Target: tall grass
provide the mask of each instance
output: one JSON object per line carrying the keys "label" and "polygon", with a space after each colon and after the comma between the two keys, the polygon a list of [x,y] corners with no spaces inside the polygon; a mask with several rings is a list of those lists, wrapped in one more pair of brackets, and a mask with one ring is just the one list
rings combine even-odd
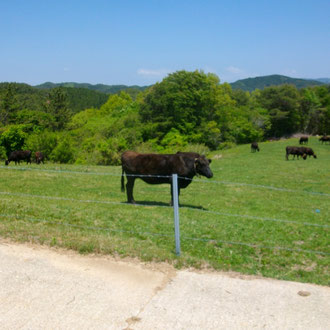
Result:
{"label": "tall grass", "polygon": [[330,145],[321,145],[314,137],[309,144],[317,154],[317,159],[285,161],[285,145],[298,145],[297,139],[260,143],[261,152],[251,153],[249,144],[212,153],[213,161],[211,165],[214,175],[213,179],[196,178],[188,188],[181,191],[180,202],[181,257],[175,257],[173,209],[169,207],[170,195],[170,185],[152,186],[137,179],[134,191],[137,205],[126,204],[126,195],[120,192],[121,167],[58,165],[54,164],[0,167],[0,235],[14,240],[35,242],[78,250],[82,253],[92,252],[137,257],[142,260],[167,261],[177,266],[209,267],[221,270],[229,270],[284,279],[322,284],[329,284],[329,263],[330,155]]}

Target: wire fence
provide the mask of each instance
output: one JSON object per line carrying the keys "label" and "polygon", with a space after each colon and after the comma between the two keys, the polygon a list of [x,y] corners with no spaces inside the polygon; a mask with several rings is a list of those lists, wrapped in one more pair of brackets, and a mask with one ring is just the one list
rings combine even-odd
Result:
{"label": "wire fence", "polygon": [[[59,200],[76,202],[83,203],[107,204],[118,205],[136,206],[151,207],[155,207],[172,208],[171,206],[159,205],[155,204],[155,205],[140,203],[133,204],[124,202],[111,201],[91,200],[90,199],[86,200],[63,197],[53,196],[38,195],[22,193],[16,193],[0,191],[0,195],[5,195],[12,196],[37,198],[53,200]],[[206,210],[195,208],[184,207],[180,207],[180,209],[185,209],[190,210],[194,212],[199,212],[206,213],[228,217],[233,217],[249,219],[253,219],[263,221],[269,221],[307,226],[311,226],[323,228],[330,228],[330,225],[319,224],[315,223],[300,222],[296,221],[282,219],[270,218],[247,215],[238,214],[221,212],[216,211]]]}
{"label": "wire fence", "polygon": [[[61,222],[45,219],[41,219],[8,214],[0,214],[0,218],[10,218],[24,221],[37,222],[55,225],[59,225],[76,228],[91,230],[128,233],[134,235],[147,235],[161,237],[173,237],[173,234],[156,233],[150,232],[121,230],[121,229],[90,226],[85,226]],[[225,217],[232,217],[257,220],[267,222],[274,222],[286,224],[292,224],[300,226],[306,226],[322,228],[326,229],[330,227],[329,225],[309,222],[300,222],[287,219],[281,219],[255,216],[251,215],[237,214],[185,207],[181,207],[181,209],[188,209],[194,212],[202,212],[206,214],[210,214]],[[330,253],[315,250],[294,248],[279,246],[272,246],[249,243],[245,242],[220,240],[211,238],[188,237],[183,235],[180,239],[185,240],[221,243],[221,244],[245,246],[253,248],[264,249],[281,250],[302,253],[325,255],[330,255]],[[29,198],[36,198],[52,200],[60,200],[81,203],[107,204],[125,206],[127,205],[132,206],[134,205],[122,202],[105,200],[83,199],[78,199],[59,196],[53,196],[39,195],[5,191],[0,191],[0,195],[5,196],[13,196]],[[194,179],[194,181],[215,184],[237,185],[251,187],[259,189],[267,189],[279,191],[283,191],[293,193],[304,193],[326,197],[330,197],[330,194],[319,192],[299,190],[295,190],[279,187],[224,181]],[[58,173],[63,173],[93,175],[120,176],[122,174],[114,173],[77,171],[52,169],[22,168],[7,167],[1,166],[0,167],[8,170],[31,171]],[[134,176],[140,178],[148,177],[163,178],[167,178],[170,180],[171,176],[153,175],[136,175],[130,174],[127,176]],[[139,203],[134,206],[153,207],[161,207],[170,208],[170,206],[160,205],[151,205]],[[191,180],[193,179],[182,177],[177,177],[181,180]]]}
{"label": "wire fence", "polygon": [[[133,231],[123,230],[110,228],[91,226],[85,226],[72,224],[63,222],[51,221],[44,219],[40,219],[28,217],[23,217],[15,215],[5,214],[0,214],[0,218],[11,218],[19,220],[34,222],[44,223],[53,225],[57,225],[88,230],[103,231],[123,233],[142,235],[147,235],[161,237],[165,237],[172,238],[174,234],[166,234],[149,232]],[[229,241],[213,239],[209,238],[199,238],[193,237],[181,236],[180,238],[184,240],[200,241],[205,242],[219,243],[223,244],[232,245],[237,245],[261,249],[265,249],[282,250],[286,251],[304,253],[324,255],[330,255],[330,253],[319,251],[307,249],[290,248],[286,247],[278,246],[270,246],[254,244],[242,242]]]}
{"label": "wire fence", "polygon": [[[238,186],[245,186],[255,188],[265,189],[279,191],[294,193],[305,194],[318,195],[328,197],[330,197],[330,193],[319,192],[315,191],[300,190],[288,189],[290,188],[277,187],[266,185],[259,185],[247,183],[226,181],[214,180],[206,180],[195,178],[194,179],[178,176],[179,179],[197,182],[202,182],[206,183],[227,185]],[[9,170],[24,171],[29,171],[46,172],[55,173],[78,174],[86,175],[107,176],[115,176],[120,177],[123,175],[120,173],[98,172],[88,171],[79,171],[52,169],[42,169],[30,167],[16,167],[0,166],[1,169]],[[172,176],[152,175],[138,175],[138,177],[148,177],[165,178],[169,178]],[[127,176],[137,176],[132,174],[124,174]]]}

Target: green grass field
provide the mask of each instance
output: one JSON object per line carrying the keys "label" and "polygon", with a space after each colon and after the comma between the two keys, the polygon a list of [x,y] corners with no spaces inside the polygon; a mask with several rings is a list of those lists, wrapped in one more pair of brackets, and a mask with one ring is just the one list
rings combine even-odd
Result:
{"label": "green grass field", "polygon": [[8,166],[0,165],[0,236],[19,241],[26,241],[78,250],[82,253],[100,253],[134,257],[147,261],[167,261],[178,267],[209,267],[220,270],[229,270],[282,279],[329,285],[329,263],[330,259],[329,238],[330,180],[330,145],[321,145],[315,137],[309,144],[317,155],[317,159],[285,161],[285,145],[298,145],[297,139],[260,143],[261,152],[251,153],[249,145],[243,145],[229,150],[214,152],[210,156],[215,158],[211,165],[214,175],[212,179],[196,178],[188,188],[181,191],[180,204],[181,257],[175,256],[173,209],[169,207],[170,196],[169,185],[149,185],[139,180],[135,181],[134,196],[138,205],[126,204],[126,195],[120,191],[121,167],[59,165],[55,164]]}

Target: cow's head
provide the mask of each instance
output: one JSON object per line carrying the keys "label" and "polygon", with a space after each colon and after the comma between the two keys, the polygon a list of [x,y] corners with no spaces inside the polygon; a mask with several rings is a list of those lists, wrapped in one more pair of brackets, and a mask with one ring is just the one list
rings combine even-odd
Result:
{"label": "cow's head", "polygon": [[210,162],[211,164],[211,159],[207,159],[203,156],[199,156],[201,157],[195,158],[195,162],[194,164],[196,173],[204,176],[208,178],[212,178],[213,176],[213,174],[209,166]]}
{"label": "cow's head", "polygon": [[313,154],[313,157],[316,158],[317,158],[316,154]]}
{"label": "cow's head", "polygon": [[7,159],[5,162],[5,165],[9,165],[9,161]]}

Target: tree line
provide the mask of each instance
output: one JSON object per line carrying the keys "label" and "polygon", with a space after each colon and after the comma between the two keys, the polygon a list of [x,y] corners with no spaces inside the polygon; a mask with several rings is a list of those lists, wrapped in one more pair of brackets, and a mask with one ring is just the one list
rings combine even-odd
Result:
{"label": "tree line", "polygon": [[7,83],[0,85],[0,157],[6,158],[12,150],[27,149],[43,152],[50,161],[65,163],[110,165],[119,164],[120,152],[129,149],[145,152],[174,152],[178,150],[192,150],[203,153],[213,150],[231,147],[235,144],[239,144],[292,135],[297,132],[312,134],[330,134],[330,84],[299,89],[292,85],[275,86],[249,92],[234,90],[226,83],[220,84],[219,78],[214,74],[201,71],[178,71],[169,75],[160,82],[139,93],[127,91],[109,95],[81,89],[59,87],[46,90],[38,90],[27,85]]}

